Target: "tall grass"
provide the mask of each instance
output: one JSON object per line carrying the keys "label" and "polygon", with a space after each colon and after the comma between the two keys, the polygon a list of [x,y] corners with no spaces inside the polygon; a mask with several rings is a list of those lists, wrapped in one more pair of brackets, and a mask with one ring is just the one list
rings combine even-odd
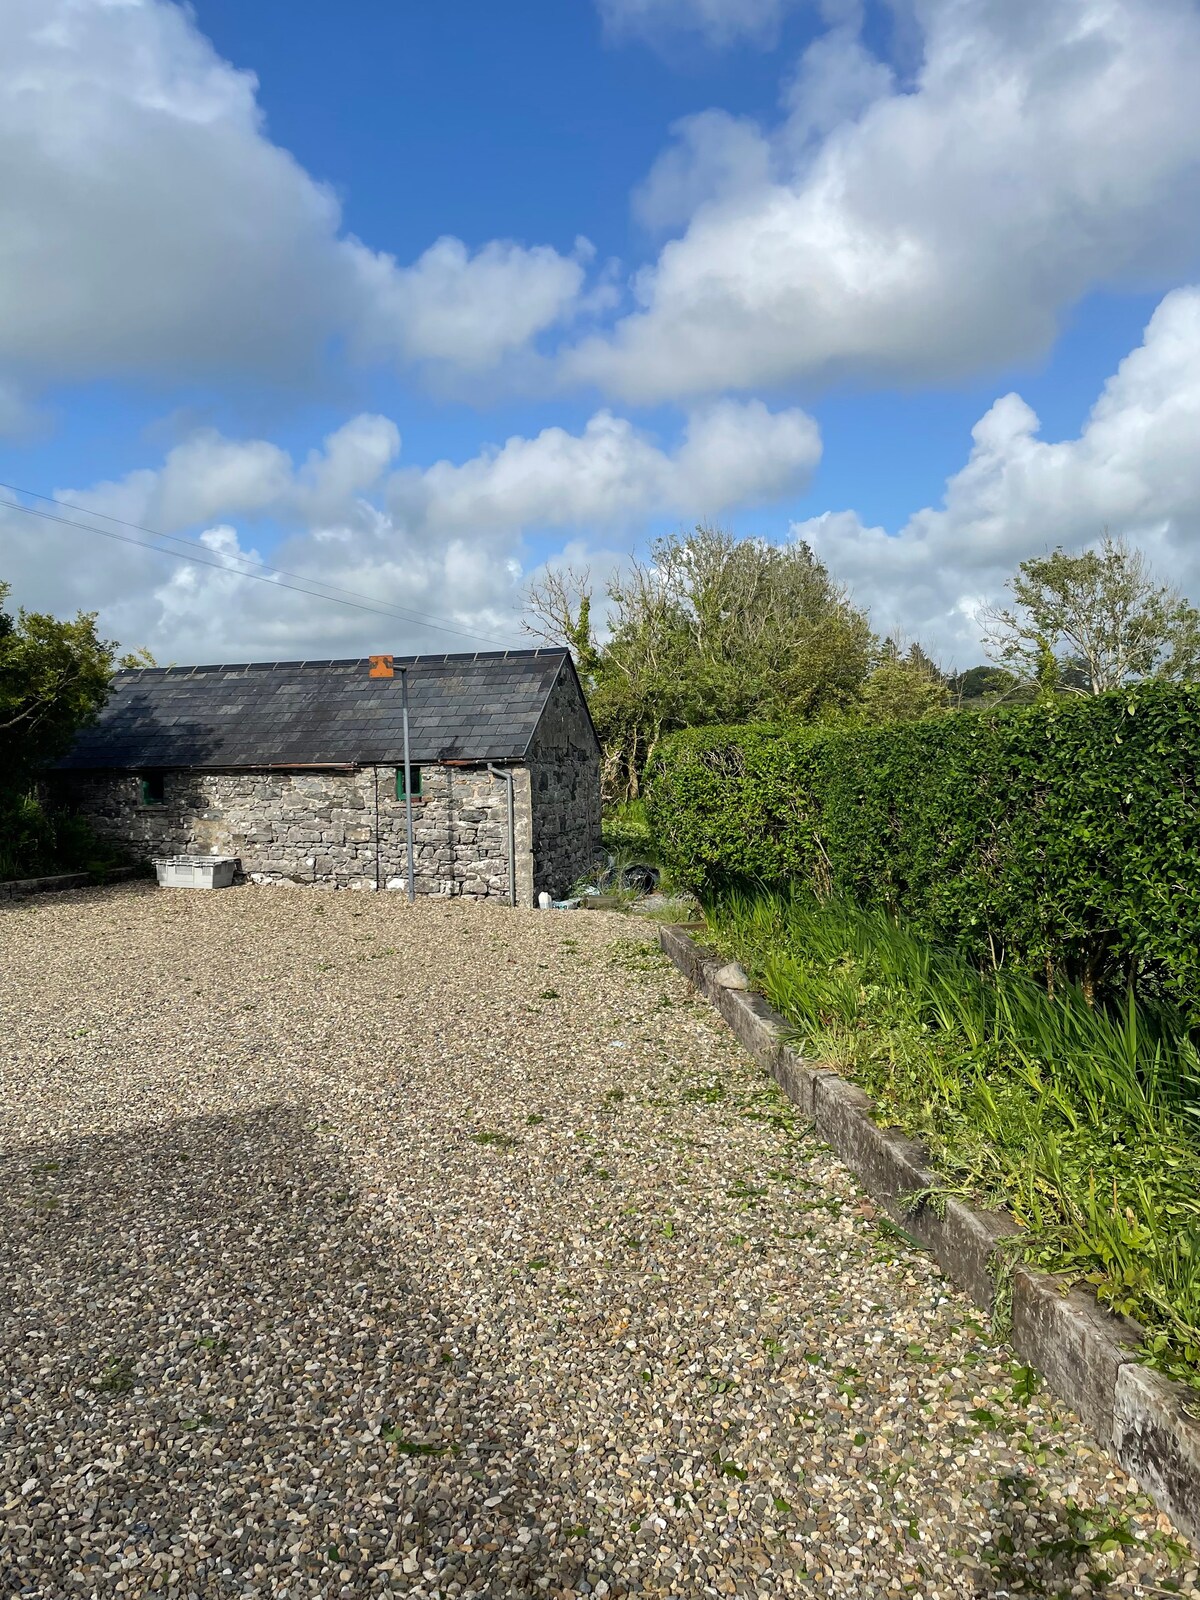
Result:
{"label": "tall grass", "polygon": [[605,848],[616,856],[626,855],[629,859],[658,864],[659,856],[655,839],[649,822],[645,804],[641,799],[617,803],[604,809],[602,828],[602,840]]}
{"label": "tall grass", "polygon": [[1200,1058],[1195,1039],[1177,1012],[1125,1003],[1112,1011],[1093,1007],[1077,989],[1050,995],[1033,981],[1002,970],[986,977],[957,953],[928,946],[885,916],[802,894],[723,898],[709,908],[709,922],[721,946],[737,956],[769,999],[794,1026],[800,1047],[840,1068],[875,1096],[880,1118],[924,1139],[948,1189],[1011,1211],[1028,1231],[1025,1258],[1093,1285],[1101,1301],[1136,1318],[1146,1330],[1144,1356],[1163,1370],[1200,1385]]}

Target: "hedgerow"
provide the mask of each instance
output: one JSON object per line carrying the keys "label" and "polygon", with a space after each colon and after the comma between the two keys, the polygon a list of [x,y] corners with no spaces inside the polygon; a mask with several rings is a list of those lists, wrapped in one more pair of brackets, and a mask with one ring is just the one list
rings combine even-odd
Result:
{"label": "hedgerow", "polygon": [[1144,996],[1167,995],[1200,1021],[1200,686],[1148,684],[1089,699],[958,715],[870,730],[799,730],[768,726],[709,728],[676,734],[660,746],[649,774],[648,805],[662,858],[677,880],[707,897],[736,888],[802,884],[868,910],[886,910],[929,942],[956,947],[982,965],[1036,973],[1051,986],[1076,981],[1088,995],[1121,990],[1132,980]]}

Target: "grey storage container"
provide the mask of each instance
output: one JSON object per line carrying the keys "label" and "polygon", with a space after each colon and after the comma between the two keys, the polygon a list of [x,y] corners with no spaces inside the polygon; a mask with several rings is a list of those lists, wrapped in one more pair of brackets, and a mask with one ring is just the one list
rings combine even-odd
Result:
{"label": "grey storage container", "polygon": [[239,863],[237,858],[190,856],[178,856],[169,858],[158,858],[154,860],[159,886],[168,887],[213,889],[232,886]]}

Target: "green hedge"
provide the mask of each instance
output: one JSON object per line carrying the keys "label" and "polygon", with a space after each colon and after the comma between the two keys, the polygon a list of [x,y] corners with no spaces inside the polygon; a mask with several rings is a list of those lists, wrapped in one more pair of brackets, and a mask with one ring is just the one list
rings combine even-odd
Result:
{"label": "green hedge", "polygon": [[873,730],[819,731],[756,726],[691,730],[663,742],[649,773],[648,808],[664,861],[677,879],[705,895],[754,883],[772,886],[801,881],[856,903],[897,912],[928,940],[960,946],[985,965],[1001,963],[1091,987],[1116,989],[1133,973],[1144,993],[1165,992],[1200,1019],[1200,686],[1148,684],[1092,699],[945,717]]}

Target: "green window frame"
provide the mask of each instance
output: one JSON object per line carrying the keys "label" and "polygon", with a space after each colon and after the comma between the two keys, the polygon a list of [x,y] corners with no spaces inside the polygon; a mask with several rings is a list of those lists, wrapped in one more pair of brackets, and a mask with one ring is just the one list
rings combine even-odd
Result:
{"label": "green window frame", "polygon": [[165,773],[157,773],[143,774],[140,781],[140,802],[143,807],[150,807],[165,804]]}
{"label": "green window frame", "polygon": [[[410,769],[412,776],[412,798],[421,798],[422,790],[422,767],[410,763]],[[395,784],[396,799],[401,800],[405,798],[404,776],[405,772],[403,765],[396,767]]]}

